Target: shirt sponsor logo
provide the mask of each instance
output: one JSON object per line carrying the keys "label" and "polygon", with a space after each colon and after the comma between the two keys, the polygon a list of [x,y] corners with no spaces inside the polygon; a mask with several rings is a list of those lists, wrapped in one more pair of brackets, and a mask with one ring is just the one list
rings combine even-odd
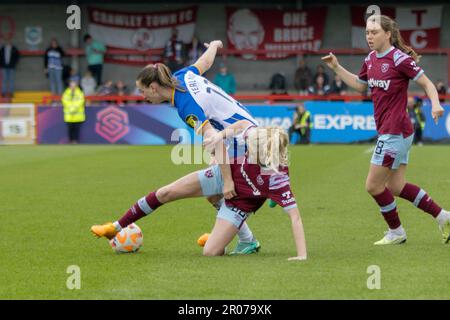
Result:
{"label": "shirt sponsor logo", "polygon": [[371,78],[368,81],[368,85],[370,88],[377,87],[385,90],[386,92],[389,88],[391,80],[378,80]]}
{"label": "shirt sponsor logo", "polygon": [[261,195],[261,191],[258,189],[256,187],[252,182],[245,171],[243,165],[245,164],[242,164],[240,168],[240,171],[242,175],[246,181],[247,184],[252,188],[252,192],[254,196],[259,196]]}

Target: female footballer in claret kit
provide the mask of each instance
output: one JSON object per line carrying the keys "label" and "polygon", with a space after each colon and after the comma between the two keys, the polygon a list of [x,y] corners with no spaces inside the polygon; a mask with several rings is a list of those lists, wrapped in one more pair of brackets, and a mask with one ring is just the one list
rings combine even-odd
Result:
{"label": "female footballer in claret kit", "polygon": [[365,92],[368,86],[371,90],[378,140],[372,156],[370,167],[366,182],[366,190],[372,196],[379,206],[383,217],[390,228],[381,240],[374,243],[376,245],[400,244],[406,242],[407,236],[398,215],[395,196],[409,201],[417,207],[432,216],[437,222],[442,235],[443,243],[450,243],[450,213],[442,208],[421,188],[406,181],[405,175],[414,134],[413,128],[407,112],[408,85],[410,80],[416,81],[425,91],[431,102],[432,108],[432,116],[436,123],[444,111],[439,101],[438,94],[433,84],[417,64],[420,57],[409,47],[405,45],[396,22],[387,16],[383,15],[372,15],[367,19],[366,30],[366,40],[371,51],[366,58],[358,75],[353,74],[340,65],[336,57],[332,53],[322,58],[333,71],[341,77],[346,84],[361,92]]}
{"label": "female footballer in claret kit", "polygon": [[[231,173],[235,186],[236,197],[221,201],[214,226],[211,233],[203,235],[197,242],[204,247],[203,254],[207,256],[219,256],[225,254],[227,246],[239,231],[250,215],[258,210],[267,199],[271,199],[284,209],[291,221],[293,235],[296,247],[296,255],[290,258],[291,261],[302,261],[307,259],[306,245],[303,226],[296,200],[291,189],[288,165],[288,147],[289,141],[287,133],[281,127],[258,127],[246,120],[240,120],[229,127],[211,136],[205,140],[205,145],[209,151],[220,147],[221,141],[228,140],[232,144],[237,141],[236,149],[239,149],[230,164]],[[192,197],[205,197],[217,194],[221,192],[224,182],[219,166],[215,164],[208,168],[189,174],[166,186],[160,188],[137,201],[118,221],[92,226],[91,231],[98,237],[114,238],[120,231],[140,219],[151,214],[159,207],[169,202]],[[240,250],[236,249],[230,254],[243,254]]]}

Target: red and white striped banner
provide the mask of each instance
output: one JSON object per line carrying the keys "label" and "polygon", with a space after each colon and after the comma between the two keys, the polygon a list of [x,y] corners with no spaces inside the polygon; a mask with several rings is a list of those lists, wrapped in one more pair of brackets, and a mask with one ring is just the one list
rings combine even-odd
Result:
{"label": "red and white striped banner", "polygon": [[[176,10],[160,12],[125,12],[89,7],[89,32],[93,38],[105,44],[110,49],[125,49],[146,51],[150,49],[163,49],[165,45],[170,38],[174,27],[178,28],[178,39],[187,44],[191,42],[194,35],[195,27],[197,16],[197,6],[187,8]],[[122,63],[129,64],[146,64],[162,57],[146,57],[142,55],[128,55],[122,56],[107,57],[106,62]]]}
{"label": "red and white striped banner", "polygon": [[[402,37],[408,45],[415,49],[434,48],[440,47],[440,35],[442,11],[442,6],[428,6],[426,7],[381,7],[381,13],[395,19],[400,29]],[[365,37],[365,18],[366,7],[351,6],[352,22],[352,48],[368,48]]]}

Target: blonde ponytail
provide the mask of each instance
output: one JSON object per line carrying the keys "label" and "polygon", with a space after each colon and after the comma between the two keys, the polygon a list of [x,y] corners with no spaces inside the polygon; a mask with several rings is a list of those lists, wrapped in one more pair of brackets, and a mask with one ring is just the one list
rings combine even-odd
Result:
{"label": "blonde ponytail", "polygon": [[259,165],[269,168],[278,173],[280,166],[288,166],[288,152],[287,148],[289,143],[289,139],[287,134],[283,128],[274,126],[269,127],[262,127],[254,129],[249,132],[247,141],[250,157],[252,159]]}

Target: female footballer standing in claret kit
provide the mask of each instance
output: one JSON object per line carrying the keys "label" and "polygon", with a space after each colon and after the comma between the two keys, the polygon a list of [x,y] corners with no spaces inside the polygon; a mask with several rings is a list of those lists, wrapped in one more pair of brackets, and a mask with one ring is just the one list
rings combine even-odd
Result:
{"label": "female footballer standing in claret kit", "polygon": [[444,112],[438,98],[438,94],[433,84],[417,64],[420,57],[409,47],[405,45],[396,22],[387,16],[383,15],[372,15],[367,19],[366,30],[366,39],[371,51],[366,58],[358,75],[353,74],[340,65],[337,59],[332,53],[322,58],[333,71],[341,77],[346,84],[361,92],[365,92],[368,85],[371,90],[374,107],[374,115],[378,136],[366,182],[366,190],[376,201],[389,228],[382,239],[373,244],[378,245],[388,245],[405,243],[407,239],[406,233],[401,224],[398,214],[394,196],[400,197],[407,200],[436,219],[443,237],[443,243],[450,243],[450,213],[442,208],[419,186],[406,182],[405,175],[411,146],[413,139],[413,128],[407,113],[407,91],[410,78],[417,82],[425,91],[432,103],[432,116],[436,123]]}

